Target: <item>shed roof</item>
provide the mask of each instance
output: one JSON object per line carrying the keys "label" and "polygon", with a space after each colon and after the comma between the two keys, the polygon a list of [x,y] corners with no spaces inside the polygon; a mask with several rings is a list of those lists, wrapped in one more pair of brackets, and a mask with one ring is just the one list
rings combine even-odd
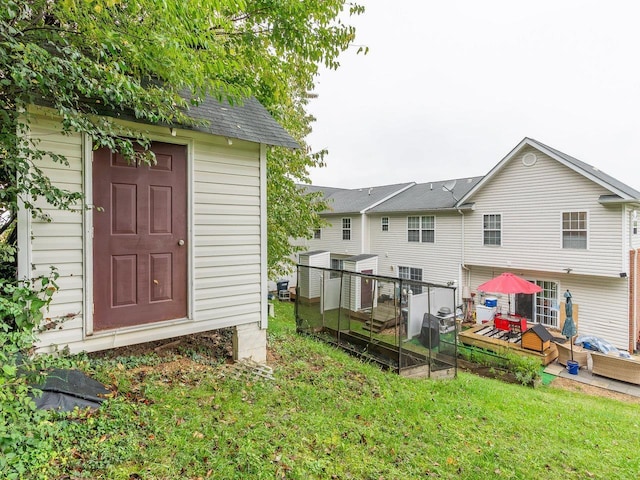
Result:
{"label": "shed roof", "polygon": [[[167,125],[167,127],[173,126],[188,130],[195,131],[275,146],[280,146],[292,148],[299,148],[300,146],[272,116],[260,102],[254,97],[245,98],[240,102],[232,105],[226,100],[220,101],[211,96],[207,96],[197,105],[191,105],[186,113],[188,117],[200,123],[193,125]],[[151,122],[137,118],[131,110],[114,111],[114,109],[98,108],[98,114],[110,117],[140,123],[151,124]],[[41,105],[49,106],[50,102],[42,100]],[[187,93],[182,93],[185,99],[191,96]]]}
{"label": "shed roof", "polygon": [[271,115],[261,103],[253,97],[246,98],[242,104],[236,105],[221,102],[212,97],[207,97],[199,105],[191,107],[188,113],[190,117],[198,120],[202,119],[208,121],[206,125],[183,126],[184,128],[242,140],[246,140],[269,145],[299,148],[299,145]]}
{"label": "shed roof", "polygon": [[299,255],[302,256],[314,256],[316,255],[329,253],[329,251],[323,250],[313,250],[315,251],[300,252]]}
{"label": "shed roof", "polygon": [[360,261],[378,257],[378,255],[372,254],[360,254],[344,259],[344,261],[354,262],[358,262]]}

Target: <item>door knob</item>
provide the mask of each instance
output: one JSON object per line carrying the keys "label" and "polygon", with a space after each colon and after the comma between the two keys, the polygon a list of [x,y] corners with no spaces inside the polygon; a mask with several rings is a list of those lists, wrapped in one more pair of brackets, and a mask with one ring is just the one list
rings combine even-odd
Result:
{"label": "door knob", "polygon": [[178,241],[178,245],[180,246],[183,246],[185,243],[183,239],[181,239]]}

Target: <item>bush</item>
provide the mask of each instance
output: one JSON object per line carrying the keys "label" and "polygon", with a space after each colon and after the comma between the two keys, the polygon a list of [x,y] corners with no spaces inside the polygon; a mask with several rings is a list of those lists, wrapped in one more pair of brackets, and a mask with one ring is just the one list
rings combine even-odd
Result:
{"label": "bush", "polygon": [[467,361],[495,369],[501,369],[514,375],[517,381],[526,386],[530,386],[534,387],[540,384],[541,380],[541,368],[540,361],[533,357],[518,354],[506,348],[498,352],[492,352],[477,348],[467,347],[459,350],[460,356]]}
{"label": "bush", "polygon": [[47,437],[47,429],[44,414],[36,409],[32,396],[39,393],[29,385],[42,381],[42,372],[51,364],[51,356],[34,356],[33,347],[36,340],[37,329],[43,318],[43,310],[47,309],[57,288],[56,282],[57,272],[53,268],[49,276],[30,281],[17,282],[0,279],[0,470],[6,479],[35,478],[44,478],[44,474],[37,474],[48,461],[54,446]]}

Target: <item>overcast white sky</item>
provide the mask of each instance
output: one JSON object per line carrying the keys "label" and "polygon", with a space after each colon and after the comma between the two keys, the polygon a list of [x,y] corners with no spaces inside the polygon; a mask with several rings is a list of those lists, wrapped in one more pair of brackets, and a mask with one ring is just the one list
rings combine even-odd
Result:
{"label": "overcast white sky", "polygon": [[352,188],[411,181],[424,182],[487,174],[526,135],[597,167],[640,191],[640,2],[632,0],[538,0],[534,1],[504,0],[360,0],[367,12],[350,22],[357,27],[356,44],[370,47],[369,55],[356,55],[355,47],[340,57],[342,66],[336,71],[323,71],[317,82],[318,98],[311,101],[310,112],[318,119],[308,140],[314,150],[328,148],[327,167],[311,171],[313,184]]}

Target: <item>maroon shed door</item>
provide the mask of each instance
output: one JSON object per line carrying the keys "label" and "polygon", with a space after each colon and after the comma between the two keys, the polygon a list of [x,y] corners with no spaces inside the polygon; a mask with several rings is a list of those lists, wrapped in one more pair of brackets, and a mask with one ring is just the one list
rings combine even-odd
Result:
{"label": "maroon shed door", "polygon": [[[361,309],[371,308],[373,305],[373,294],[374,280],[370,278],[361,277]],[[369,269],[361,271],[361,273],[369,274],[373,274],[373,270]]]}
{"label": "maroon shed door", "polygon": [[129,165],[122,156],[105,149],[94,151],[93,174],[94,205],[103,210],[96,209],[94,216],[94,330],[101,330],[138,325],[183,317],[187,316],[187,209],[186,180],[186,147],[162,143],[152,143],[152,149],[157,159],[157,166]]}

